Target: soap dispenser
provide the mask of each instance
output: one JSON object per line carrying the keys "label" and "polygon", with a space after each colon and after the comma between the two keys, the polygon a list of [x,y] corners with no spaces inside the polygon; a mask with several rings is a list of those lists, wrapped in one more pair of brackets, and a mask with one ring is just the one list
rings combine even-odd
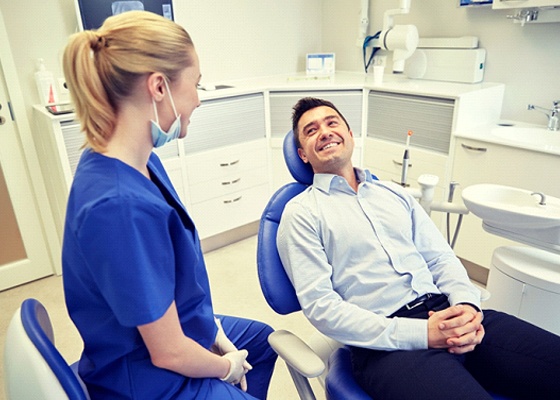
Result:
{"label": "soap dispenser", "polygon": [[42,105],[55,104],[58,102],[58,94],[53,74],[49,71],[47,71],[43,59],[38,59],[38,69],[35,73],[35,78],[40,100]]}

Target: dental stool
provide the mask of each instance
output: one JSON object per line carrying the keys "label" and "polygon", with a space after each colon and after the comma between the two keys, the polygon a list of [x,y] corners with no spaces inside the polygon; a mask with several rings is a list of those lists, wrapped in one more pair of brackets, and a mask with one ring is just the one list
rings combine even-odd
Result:
{"label": "dental stool", "polygon": [[31,399],[36,400],[52,400],[56,399],[89,400],[87,390],[77,373],[77,363],[69,366],[54,345],[54,336],[52,326],[47,311],[39,301],[34,299],[26,299],[14,314],[8,327],[5,343],[4,362],[4,380],[7,400]]}
{"label": "dental stool", "polygon": [[[296,181],[285,185],[274,194],[268,203],[261,218],[258,236],[257,255],[258,276],[263,294],[267,302],[275,312],[284,315],[302,310],[301,309],[293,287],[283,268],[277,249],[276,242],[277,231],[282,213],[287,202],[307,188],[313,181],[313,172],[309,164],[303,163],[299,157],[292,130],[285,137],[283,146],[285,161],[290,172]],[[319,334],[311,348],[295,335],[286,331],[280,330],[270,334],[269,343],[285,362],[293,379],[301,399],[315,399],[308,378],[324,376],[327,400],[372,400],[355,381],[352,374],[349,350],[337,342]],[[325,366],[328,361],[329,367],[327,372]]]}

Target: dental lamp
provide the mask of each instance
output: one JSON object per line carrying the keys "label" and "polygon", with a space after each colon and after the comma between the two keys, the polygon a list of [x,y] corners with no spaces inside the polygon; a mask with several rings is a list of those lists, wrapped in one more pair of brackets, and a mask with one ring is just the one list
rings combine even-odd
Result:
{"label": "dental lamp", "polygon": [[393,17],[396,15],[409,13],[411,0],[400,0],[400,8],[387,10],[384,14],[383,28],[378,37],[371,41],[366,38],[368,42],[366,45],[370,43],[374,47],[393,52],[393,73],[402,73],[404,69],[404,61],[414,53],[418,44],[419,38],[418,31],[415,25],[394,25]]}

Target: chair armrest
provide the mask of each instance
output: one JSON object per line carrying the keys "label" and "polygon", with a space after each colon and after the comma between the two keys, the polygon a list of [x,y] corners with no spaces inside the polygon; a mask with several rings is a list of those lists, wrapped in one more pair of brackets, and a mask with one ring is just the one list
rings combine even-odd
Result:
{"label": "chair armrest", "polygon": [[268,341],[271,346],[284,361],[302,375],[307,378],[314,378],[322,374],[326,368],[325,364],[321,359],[306,343],[293,333],[285,330],[278,330],[269,335]]}

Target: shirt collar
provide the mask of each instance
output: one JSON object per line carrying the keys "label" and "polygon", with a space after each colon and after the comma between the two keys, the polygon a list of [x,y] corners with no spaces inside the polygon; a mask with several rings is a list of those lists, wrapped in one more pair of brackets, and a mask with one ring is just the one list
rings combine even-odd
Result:
{"label": "shirt collar", "polygon": [[[340,175],[319,173],[314,175],[313,186],[326,193],[329,193],[332,187],[334,187],[336,184],[335,178],[340,178]],[[358,183],[367,182],[371,183],[373,180],[371,173],[367,170],[365,170],[355,167],[354,171],[358,181]],[[349,184],[344,180],[345,185]]]}

